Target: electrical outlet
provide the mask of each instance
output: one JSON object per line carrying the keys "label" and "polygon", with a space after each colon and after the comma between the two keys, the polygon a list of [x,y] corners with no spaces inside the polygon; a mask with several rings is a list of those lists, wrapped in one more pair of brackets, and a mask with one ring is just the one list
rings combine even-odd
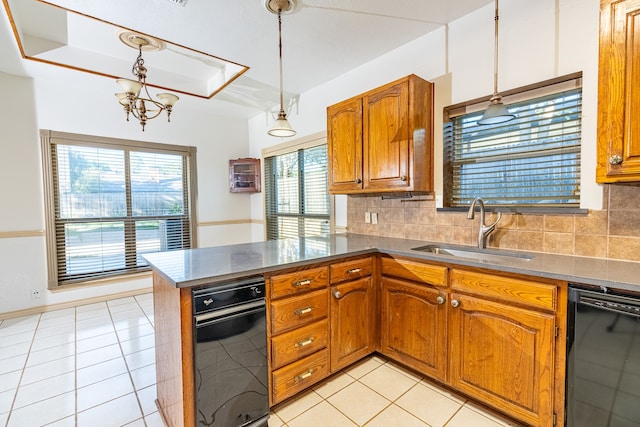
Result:
{"label": "electrical outlet", "polygon": [[365,212],[365,220],[364,218],[365,223],[369,224],[370,222],[371,224],[371,213],[369,212]]}
{"label": "electrical outlet", "polygon": [[31,296],[32,299],[39,299],[40,297],[40,290],[38,289],[32,289]]}
{"label": "electrical outlet", "polygon": [[374,224],[378,224],[378,214],[376,213],[371,213],[371,223]]}

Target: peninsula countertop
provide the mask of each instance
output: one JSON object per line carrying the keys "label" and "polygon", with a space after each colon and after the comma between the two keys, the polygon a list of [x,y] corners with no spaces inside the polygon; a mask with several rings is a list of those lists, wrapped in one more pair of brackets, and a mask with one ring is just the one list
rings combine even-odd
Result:
{"label": "peninsula countertop", "polygon": [[525,262],[520,259],[494,261],[490,260],[480,260],[413,250],[417,247],[443,243],[355,234],[334,234],[326,236],[276,240],[156,253],[144,255],[154,271],[162,275],[178,288],[206,285],[324,261],[371,253],[379,253],[402,256],[462,266],[481,267],[489,270],[509,272],[544,278],[549,278],[610,288],[622,289],[640,292],[640,262],[528,252],[517,252],[533,256]]}

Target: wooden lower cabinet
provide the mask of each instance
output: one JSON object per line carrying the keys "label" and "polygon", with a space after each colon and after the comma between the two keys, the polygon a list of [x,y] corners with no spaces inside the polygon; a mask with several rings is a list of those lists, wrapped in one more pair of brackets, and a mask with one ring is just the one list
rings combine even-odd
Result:
{"label": "wooden lower cabinet", "polygon": [[335,372],[373,352],[375,348],[373,340],[375,333],[377,318],[374,308],[375,304],[374,290],[371,277],[367,277],[332,286],[331,291],[330,315],[331,323],[331,372]]}
{"label": "wooden lower cabinet", "polygon": [[531,310],[454,293],[450,302],[457,306],[450,309],[449,338],[449,353],[450,367],[449,384],[464,393],[530,424],[537,426],[552,426],[554,409],[554,362],[555,316]]}
{"label": "wooden lower cabinet", "polygon": [[441,381],[445,380],[447,360],[447,314],[446,293],[438,289],[424,285],[420,285],[405,281],[383,277],[382,284],[381,309],[381,349],[382,353],[415,369]]}

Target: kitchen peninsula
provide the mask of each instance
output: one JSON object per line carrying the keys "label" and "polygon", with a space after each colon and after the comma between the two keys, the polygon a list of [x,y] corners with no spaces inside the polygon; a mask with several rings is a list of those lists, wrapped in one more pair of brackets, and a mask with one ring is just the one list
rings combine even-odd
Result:
{"label": "kitchen peninsula", "polygon": [[[341,368],[343,360],[353,363],[355,355],[377,351],[450,387],[527,424],[539,426],[552,425],[553,418],[562,426],[563,419],[567,286],[568,282],[640,292],[640,263],[534,253],[525,258],[516,257],[508,251],[490,251],[469,257],[414,250],[430,242],[350,234],[261,242],[160,253],[146,256],[154,271],[154,287],[158,404],[166,423],[172,426],[194,426],[193,319],[192,290],[257,275],[266,277],[268,351],[270,359],[270,403],[276,404]],[[301,353],[290,364],[274,363],[283,334],[273,330],[279,307],[314,295],[324,297],[324,317],[295,326],[294,332],[315,325],[326,328],[323,334],[332,338],[311,354]],[[372,331],[366,335],[341,332],[356,330],[342,320],[349,318],[343,311],[367,306]],[[469,338],[484,336],[483,349],[496,350],[481,373],[466,369],[479,354],[469,343]],[[312,289],[303,285],[290,295],[274,294],[275,284],[283,283],[294,272],[297,284],[306,283],[306,272],[319,284]],[[475,309],[489,314],[492,329],[487,329],[472,316]],[[287,386],[280,387],[281,376],[299,366],[308,368],[282,380]],[[495,334],[506,330],[519,336],[514,342]],[[506,360],[515,353],[523,355],[517,362]]]}

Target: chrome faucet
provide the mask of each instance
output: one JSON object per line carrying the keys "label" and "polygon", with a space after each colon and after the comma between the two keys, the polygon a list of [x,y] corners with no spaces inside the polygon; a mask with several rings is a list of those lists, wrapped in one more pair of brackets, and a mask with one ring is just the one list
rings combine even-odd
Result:
{"label": "chrome faucet", "polygon": [[477,202],[480,207],[480,221],[478,239],[478,248],[486,248],[486,243],[488,235],[494,230],[497,224],[501,218],[501,214],[499,211],[498,215],[497,220],[493,223],[489,225],[485,225],[485,208],[483,200],[479,196],[473,200],[471,204],[467,215],[467,219],[472,220],[474,219],[475,206]]}

